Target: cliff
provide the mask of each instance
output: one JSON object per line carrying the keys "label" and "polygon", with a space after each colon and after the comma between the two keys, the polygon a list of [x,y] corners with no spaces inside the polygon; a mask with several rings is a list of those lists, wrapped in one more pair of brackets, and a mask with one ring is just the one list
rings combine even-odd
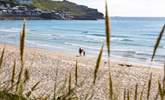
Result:
{"label": "cliff", "polygon": [[64,0],[65,1],[59,1],[43,0],[33,0],[33,6],[43,10],[54,11],[60,11],[65,12],[69,15],[73,17],[72,19],[79,19],[83,20],[90,19],[88,20],[92,19],[96,20],[97,19],[103,19],[104,15],[101,13],[96,10],[98,9],[88,8],[88,7],[83,5],[79,5],[75,3]]}

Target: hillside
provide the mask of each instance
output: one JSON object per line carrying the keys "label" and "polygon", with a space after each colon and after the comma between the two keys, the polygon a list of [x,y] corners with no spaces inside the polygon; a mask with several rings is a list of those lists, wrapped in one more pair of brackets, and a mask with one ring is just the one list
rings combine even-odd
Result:
{"label": "hillside", "polygon": [[73,15],[74,19],[101,19],[103,18],[103,14],[97,11],[97,9],[88,8],[87,6],[80,5],[67,1],[59,1],[43,0],[33,0],[33,6],[43,10],[54,11],[61,11],[68,12],[72,17]]}
{"label": "hillside", "polygon": [[17,2],[11,1],[6,1],[0,0],[0,19],[25,19],[23,18],[30,19],[48,19],[65,20],[92,20],[103,19],[104,17],[105,16],[101,13],[96,10],[98,9],[89,8],[86,6],[80,5],[67,1],[61,1],[43,0],[32,0],[32,2],[30,4]]}

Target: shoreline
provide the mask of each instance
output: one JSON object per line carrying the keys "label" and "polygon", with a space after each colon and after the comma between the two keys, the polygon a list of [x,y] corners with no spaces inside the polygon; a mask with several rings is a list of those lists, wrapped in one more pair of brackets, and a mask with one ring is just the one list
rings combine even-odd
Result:
{"label": "shoreline", "polygon": [[[128,65],[137,66],[149,68],[152,67],[150,68],[162,69],[164,65],[159,63],[148,61],[150,62],[143,62],[143,63],[139,61],[129,61],[128,59],[120,58],[112,58],[110,59],[113,66],[113,64],[123,64]],[[64,57],[65,56],[69,56],[74,58],[75,59],[79,58],[78,51],[76,53],[70,52],[72,51],[67,51],[55,49],[53,50],[54,49],[49,49],[42,47],[37,47],[28,45],[27,44],[26,49],[34,50],[32,49],[45,52],[48,52],[52,54],[59,54]],[[83,60],[86,59],[93,62],[94,61],[90,59],[94,59],[96,60],[98,56],[98,54],[94,55],[90,55],[82,56],[81,57]],[[18,45],[8,44],[4,44],[0,43],[0,47],[2,47],[4,45],[10,48],[10,47],[14,48],[18,48]],[[101,62],[104,62],[102,63],[107,62],[107,58],[105,57],[101,58],[104,60]],[[99,51],[98,52],[99,54]]]}
{"label": "shoreline", "polygon": [[15,17],[11,16],[0,16],[0,20],[22,20],[26,19],[27,20],[95,20],[93,21],[101,20],[105,20],[103,19],[87,19],[89,18],[85,19],[57,19],[53,18],[55,19],[51,18],[49,18],[37,17],[39,16],[35,17],[28,17],[14,16]]}

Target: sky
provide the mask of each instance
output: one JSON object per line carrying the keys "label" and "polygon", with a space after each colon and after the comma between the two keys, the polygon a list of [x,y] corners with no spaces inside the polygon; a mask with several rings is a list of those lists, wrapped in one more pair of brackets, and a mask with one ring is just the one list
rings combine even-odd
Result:
{"label": "sky", "polygon": [[[142,17],[165,17],[165,0],[108,0],[109,2],[108,1],[109,9],[109,15],[112,16],[125,16]],[[99,11],[104,13],[104,0],[68,0],[79,4],[86,5],[89,7],[93,8],[97,8]]]}

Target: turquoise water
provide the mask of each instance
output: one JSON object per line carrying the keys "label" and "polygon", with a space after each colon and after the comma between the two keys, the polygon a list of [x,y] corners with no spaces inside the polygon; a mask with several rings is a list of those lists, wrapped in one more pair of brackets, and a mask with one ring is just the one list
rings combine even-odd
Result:
{"label": "turquoise water", "polygon": [[[32,20],[27,22],[27,38],[26,42],[28,46],[33,47],[44,48],[55,51],[65,51],[73,53],[77,53],[80,46],[86,50],[86,54],[91,56],[98,54],[98,51],[101,46],[102,41],[104,41],[105,37],[104,24],[104,20],[92,21],[81,21],[51,20]],[[111,48],[112,52],[111,56],[115,59],[127,59],[128,61],[145,62],[149,62],[152,54],[154,44],[157,37],[162,27],[165,22],[165,18],[111,18],[112,34],[112,43]],[[19,33],[22,26],[22,21],[16,20],[4,20],[0,22],[0,43],[4,43],[18,45],[19,41]],[[155,60],[158,63],[163,63],[165,56],[165,35],[163,38]]]}

